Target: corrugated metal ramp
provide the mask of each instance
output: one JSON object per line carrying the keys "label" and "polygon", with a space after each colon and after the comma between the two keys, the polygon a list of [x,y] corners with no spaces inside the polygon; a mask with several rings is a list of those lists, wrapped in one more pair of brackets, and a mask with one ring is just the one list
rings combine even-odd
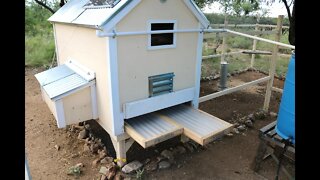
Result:
{"label": "corrugated metal ramp", "polygon": [[137,117],[131,118],[125,121],[125,131],[136,141],[143,147],[146,148],[159,143],[166,140],[176,136],[182,134],[183,130],[184,129],[178,126],[177,126],[156,114],[154,113],[151,113],[143,115]]}
{"label": "corrugated metal ramp", "polygon": [[216,138],[230,132],[233,125],[218,118],[202,111],[194,109],[191,107],[184,105],[178,105],[169,108],[137,117],[126,120],[125,127],[125,131],[136,141],[145,148],[156,144],[183,133],[188,137],[198,143],[204,145],[212,141]]}

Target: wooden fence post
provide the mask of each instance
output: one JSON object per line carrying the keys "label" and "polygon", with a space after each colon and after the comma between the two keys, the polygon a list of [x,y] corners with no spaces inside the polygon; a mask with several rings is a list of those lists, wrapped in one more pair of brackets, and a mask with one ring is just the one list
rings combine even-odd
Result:
{"label": "wooden fence post", "polygon": [[[225,56],[226,50],[227,46],[226,48],[227,34],[229,33],[224,33],[223,36],[222,48],[221,59],[221,63],[224,62],[225,62]],[[224,27],[226,29],[228,24],[227,15],[228,14],[225,14]]]}
{"label": "wooden fence post", "polygon": [[[250,66],[250,68],[253,68],[255,58],[255,54],[252,54]],[[255,38],[253,41],[253,46],[252,50],[255,51],[256,49],[257,41]],[[257,21],[257,24],[255,26],[255,31],[257,31],[258,33],[258,28],[259,26]],[[256,34],[255,36],[257,36]]]}
{"label": "wooden fence post", "polygon": [[[267,84],[265,98],[264,103],[263,110],[268,111],[270,102],[271,95],[273,83],[274,77],[275,72],[276,62],[278,55],[279,46],[278,45],[274,45],[273,49],[272,56],[270,63],[269,73],[270,79]],[[278,17],[277,24],[277,32],[275,35],[275,41],[279,42],[280,40],[281,35],[282,31],[283,17],[284,17],[283,15],[279,15]]]}

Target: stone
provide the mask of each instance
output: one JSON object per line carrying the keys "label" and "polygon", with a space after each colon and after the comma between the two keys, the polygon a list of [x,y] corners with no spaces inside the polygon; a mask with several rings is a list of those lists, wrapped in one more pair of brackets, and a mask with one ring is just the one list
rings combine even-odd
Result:
{"label": "stone", "polygon": [[234,135],[232,133],[228,133],[227,135],[228,137],[232,137]]}
{"label": "stone", "polygon": [[74,125],[71,125],[70,129],[69,127],[70,132],[76,132],[76,129]]}
{"label": "stone", "polygon": [[83,139],[87,138],[87,131],[85,130],[83,130],[79,132],[78,139]]}
{"label": "stone", "polygon": [[261,110],[260,110],[254,114],[255,119],[261,120],[266,118],[267,113],[265,112],[267,111]]}
{"label": "stone", "polygon": [[86,144],[91,144],[90,138],[86,138],[85,141]]}
{"label": "stone", "polygon": [[84,151],[85,152],[90,151],[90,145],[86,144],[84,144],[83,152]]}
{"label": "stone", "polygon": [[106,176],[102,174],[100,178],[100,180],[108,180],[107,176]]}
{"label": "stone", "polygon": [[123,178],[121,174],[119,173],[118,172],[114,178],[114,180],[122,180]]}
{"label": "stone", "polygon": [[134,161],[133,161],[129,163],[122,167],[122,172],[127,173],[135,172],[135,171],[140,169],[143,165],[143,164],[136,160]]}
{"label": "stone", "polygon": [[103,149],[104,150],[99,150],[98,148],[98,152],[99,156],[101,159],[107,156],[107,152]]}
{"label": "stone", "polygon": [[159,162],[165,159],[166,158],[162,156],[158,156],[157,158],[157,162]]}
{"label": "stone", "polygon": [[89,138],[91,138],[91,140],[94,140],[94,137],[92,133],[89,133]]}
{"label": "stone", "polygon": [[274,112],[271,112],[269,113],[272,118],[273,116],[273,118],[278,116],[278,114]]}
{"label": "stone", "polygon": [[59,151],[60,147],[59,145],[55,145],[54,148]]}
{"label": "stone", "polygon": [[72,153],[71,158],[75,158],[79,156],[79,154],[73,154]]}
{"label": "stone", "polygon": [[83,163],[79,163],[74,166],[76,166],[81,168],[84,167]]}
{"label": "stone", "polygon": [[170,161],[173,161],[174,159],[173,153],[171,151],[167,150],[163,150],[161,153],[162,156],[166,158]]}
{"label": "stone", "polygon": [[148,159],[145,159],[143,163],[144,165],[149,163],[151,161],[150,158],[146,158]]}
{"label": "stone", "polygon": [[99,158],[95,159],[92,163],[92,166],[95,167],[97,167],[101,159]]}
{"label": "stone", "polygon": [[93,153],[97,153],[97,152],[99,149],[99,145],[97,144],[91,144],[90,147],[90,151]]}
{"label": "stone", "polygon": [[182,164],[178,164],[177,167],[178,169],[182,167]]}
{"label": "stone", "polygon": [[81,168],[78,166],[73,166],[69,168],[67,174],[70,175],[77,175],[77,176],[81,174]]}
{"label": "stone", "polygon": [[238,129],[237,128],[233,128],[233,132],[237,134],[239,134],[240,133]]}
{"label": "stone", "polygon": [[250,120],[246,120],[245,123],[246,126],[250,128],[254,127],[253,126],[253,122]]}
{"label": "stone", "polygon": [[100,163],[103,164],[108,164],[113,162],[114,160],[114,158],[112,157],[104,157],[101,161],[100,159]]}
{"label": "stone", "polygon": [[241,125],[236,128],[240,131],[244,131],[246,128],[246,126],[245,125]]}
{"label": "stone", "polygon": [[73,128],[75,130],[84,130],[84,126],[74,125],[73,124],[71,128]]}
{"label": "stone", "polygon": [[186,153],[186,149],[185,148],[181,146],[178,146],[174,148],[172,152],[174,155],[177,154],[182,154]]}
{"label": "stone", "polygon": [[170,167],[172,165],[168,162],[166,161],[161,161],[158,165],[160,170],[161,169],[165,169]]}
{"label": "stone", "polygon": [[254,118],[254,114],[250,114],[246,117],[250,120],[253,121],[256,120]]}
{"label": "stone", "polygon": [[151,162],[145,165],[144,168],[145,170],[149,171],[153,171],[157,169],[158,167],[157,161],[151,161]]}
{"label": "stone", "polygon": [[188,143],[184,143],[184,147],[188,149],[191,153],[194,152],[193,146]]}
{"label": "stone", "polygon": [[113,177],[116,175],[116,167],[113,165],[107,167],[108,171],[107,179],[109,180],[114,178]]}
{"label": "stone", "polygon": [[90,129],[90,125],[89,124],[85,124],[84,128],[85,126],[85,129],[89,130]]}
{"label": "stone", "polygon": [[108,171],[107,167],[103,166],[102,165],[99,171],[99,173],[104,175],[107,176],[108,172]]}

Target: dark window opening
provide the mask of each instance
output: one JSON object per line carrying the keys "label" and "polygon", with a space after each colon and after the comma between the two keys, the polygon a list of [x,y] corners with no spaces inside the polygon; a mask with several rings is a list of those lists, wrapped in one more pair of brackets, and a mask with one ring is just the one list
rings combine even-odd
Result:
{"label": "dark window opening", "polygon": [[[171,45],[175,44],[174,43],[173,41],[174,35],[173,33],[163,33],[161,34],[151,34],[151,46]],[[174,23],[152,23],[151,26],[151,31],[166,30],[174,30]]]}

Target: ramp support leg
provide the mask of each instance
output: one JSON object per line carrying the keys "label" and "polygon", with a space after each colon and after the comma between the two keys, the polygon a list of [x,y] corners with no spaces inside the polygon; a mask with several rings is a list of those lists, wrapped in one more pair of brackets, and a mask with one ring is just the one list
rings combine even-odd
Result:
{"label": "ramp support leg", "polygon": [[115,138],[111,138],[114,148],[116,152],[116,162],[118,165],[118,166],[122,167],[126,164],[127,160],[126,157],[126,153],[134,142],[134,140],[132,138],[120,140],[116,140]]}

